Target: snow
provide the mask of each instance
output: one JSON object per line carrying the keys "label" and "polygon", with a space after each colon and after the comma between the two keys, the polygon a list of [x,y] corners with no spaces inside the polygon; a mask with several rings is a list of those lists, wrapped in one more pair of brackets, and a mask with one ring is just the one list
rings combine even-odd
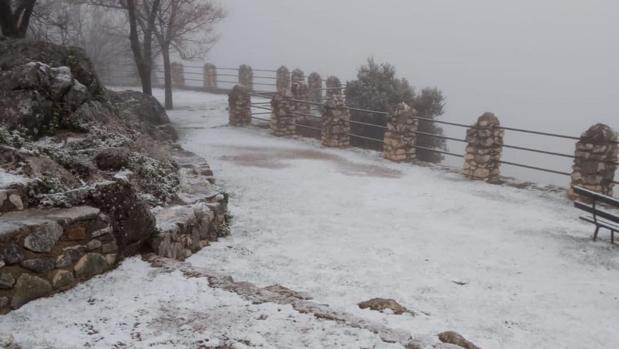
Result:
{"label": "snow", "polygon": [[[416,337],[433,338],[442,331],[455,330],[483,348],[619,348],[619,283],[617,279],[619,253],[605,238],[591,242],[592,227],[577,220],[578,213],[563,195],[469,181],[454,173],[418,166],[386,162],[377,152],[321,148],[315,140],[276,138],[263,129],[227,127],[226,97],[195,92],[175,93],[176,110],[169,115],[179,129],[184,147],[207,158],[219,183],[230,195],[231,235],[189,258],[191,264],[206,267],[261,286],[279,284],[311,295],[317,303],[398,329],[407,330]],[[384,343],[368,332],[300,314],[286,306],[250,304],[232,293],[209,288],[204,279],[187,279],[177,272],[165,273],[135,258],[125,261],[119,269],[51,298],[36,301],[0,319],[0,332],[11,332],[24,347],[75,348],[79,347],[110,348],[121,342],[130,347],[178,348],[195,347],[197,339],[209,339],[208,346],[228,337],[240,349],[245,341],[268,348],[398,347]],[[393,298],[419,315],[415,317],[380,313],[358,308],[356,304],[374,297]]]}
{"label": "snow", "polygon": [[4,169],[0,168],[0,189],[9,187],[16,184],[25,184],[29,181],[28,178],[18,175],[13,174],[5,171]]}

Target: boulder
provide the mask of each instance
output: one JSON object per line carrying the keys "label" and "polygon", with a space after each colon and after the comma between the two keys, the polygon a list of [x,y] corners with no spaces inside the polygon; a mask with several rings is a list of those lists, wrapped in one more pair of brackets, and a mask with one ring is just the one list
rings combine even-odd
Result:
{"label": "boulder", "polygon": [[14,286],[15,282],[15,279],[12,274],[8,273],[0,273],[0,289],[10,289]]}
{"label": "boulder", "polygon": [[63,233],[63,229],[57,222],[47,222],[34,228],[34,231],[24,239],[24,246],[25,248],[35,252],[50,252]]}
{"label": "boulder", "polygon": [[359,308],[364,309],[370,309],[376,311],[384,312],[386,310],[391,310],[394,314],[399,315],[407,312],[415,315],[413,313],[392,299],[374,298],[372,299],[358,304]]}
{"label": "boulder", "polygon": [[452,331],[447,331],[439,334],[438,337],[441,342],[450,344],[458,346],[467,349],[481,349],[471,342],[465,339],[463,336],[456,332]]}
{"label": "boulder", "polygon": [[78,279],[84,280],[96,275],[101,274],[110,269],[110,267],[105,257],[98,253],[88,253],[82,257],[74,267],[75,275]]}
{"label": "boulder", "polygon": [[51,294],[53,290],[51,284],[47,281],[39,277],[24,273],[18,279],[14,289],[15,291],[14,295],[11,301],[11,305],[13,309],[17,309],[29,301]]}
{"label": "boulder", "polygon": [[120,147],[116,147],[114,148],[107,148],[100,151],[95,157],[95,161],[98,168],[105,171],[117,171],[123,168],[127,168],[128,167],[130,155],[131,153],[129,149]]}
{"label": "boulder", "polygon": [[54,269],[56,265],[55,259],[51,258],[37,258],[33,259],[23,260],[20,265],[25,269],[38,273],[44,273],[50,271]]}
{"label": "boulder", "polygon": [[64,289],[73,285],[74,281],[74,277],[72,272],[64,270],[58,270],[53,273],[52,280],[52,285],[54,289]]}

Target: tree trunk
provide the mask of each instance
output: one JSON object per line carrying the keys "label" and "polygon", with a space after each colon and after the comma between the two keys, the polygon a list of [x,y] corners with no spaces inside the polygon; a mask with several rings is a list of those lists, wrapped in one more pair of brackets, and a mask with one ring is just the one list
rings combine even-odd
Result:
{"label": "tree trunk", "polygon": [[165,100],[165,109],[169,110],[173,109],[172,82],[171,73],[170,51],[170,47],[165,45],[161,47],[163,59],[164,66]]}
{"label": "tree trunk", "polygon": [[127,0],[127,6],[130,28],[130,35],[129,35],[131,46],[139,77],[141,82],[143,93],[148,95],[152,95],[151,70],[151,49],[150,45],[152,38],[152,32],[147,30],[144,35],[144,44],[145,48],[143,51],[139,40],[137,18],[135,6],[135,2],[132,0]]}
{"label": "tree trunk", "polygon": [[13,38],[24,38],[26,35],[35,2],[35,0],[21,0],[14,3],[15,10],[14,11],[10,0],[0,0],[0,28],[3,35]]}

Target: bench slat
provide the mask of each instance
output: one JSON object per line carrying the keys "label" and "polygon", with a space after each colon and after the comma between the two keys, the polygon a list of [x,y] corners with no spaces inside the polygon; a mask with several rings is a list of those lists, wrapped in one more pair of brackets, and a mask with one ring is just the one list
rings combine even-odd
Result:
{"label": "bench slat", "polygon": [[617,231],[619,232],[619,225],[612,224],[608,222],[599,220],[598,219],[597,224],[593,218],[594,217],[586,216],[581,216],[580,219],[589,223],[596,224],[599,226],[603,227],[607,229]]}
{"label": "bench slat", "polygon": [[573,206],[591,214],[593,214],[607,220],[615,223],[619,223],[619,216],[613,214],[608,212],[597,209],[593,209],[593,207],[584,203],[576,201]]}
{"label": "bench slat", "polygon": [[576,193],[583,196],[594,198],[594,199],[616,207],[619,207],[619,199],[618,199],[598,193],[578,186],[574,186],[573,188],[575,192]]}

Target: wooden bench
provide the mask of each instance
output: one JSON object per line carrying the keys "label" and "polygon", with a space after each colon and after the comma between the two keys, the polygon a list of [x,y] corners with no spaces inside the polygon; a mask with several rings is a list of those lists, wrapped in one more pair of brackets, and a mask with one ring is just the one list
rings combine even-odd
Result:
{"label": "wooden bench", "polygon": [[611,231],[611,243],[614,243],[614,234],[619,231],[619,215],[610,212],[600,208],[600,203],[611,208],[615,208],[619,209],[619,199],[608,196],[580,187],[573,187],[575,193],[590,200],[591,204],[584,203],[580,201],[574,202],[574,207],[584,211],[591,215],[581,216],[580,219],[593,224],[596,226],[593,238],[594,242],[597,238],[600,228],[605,228]]}

